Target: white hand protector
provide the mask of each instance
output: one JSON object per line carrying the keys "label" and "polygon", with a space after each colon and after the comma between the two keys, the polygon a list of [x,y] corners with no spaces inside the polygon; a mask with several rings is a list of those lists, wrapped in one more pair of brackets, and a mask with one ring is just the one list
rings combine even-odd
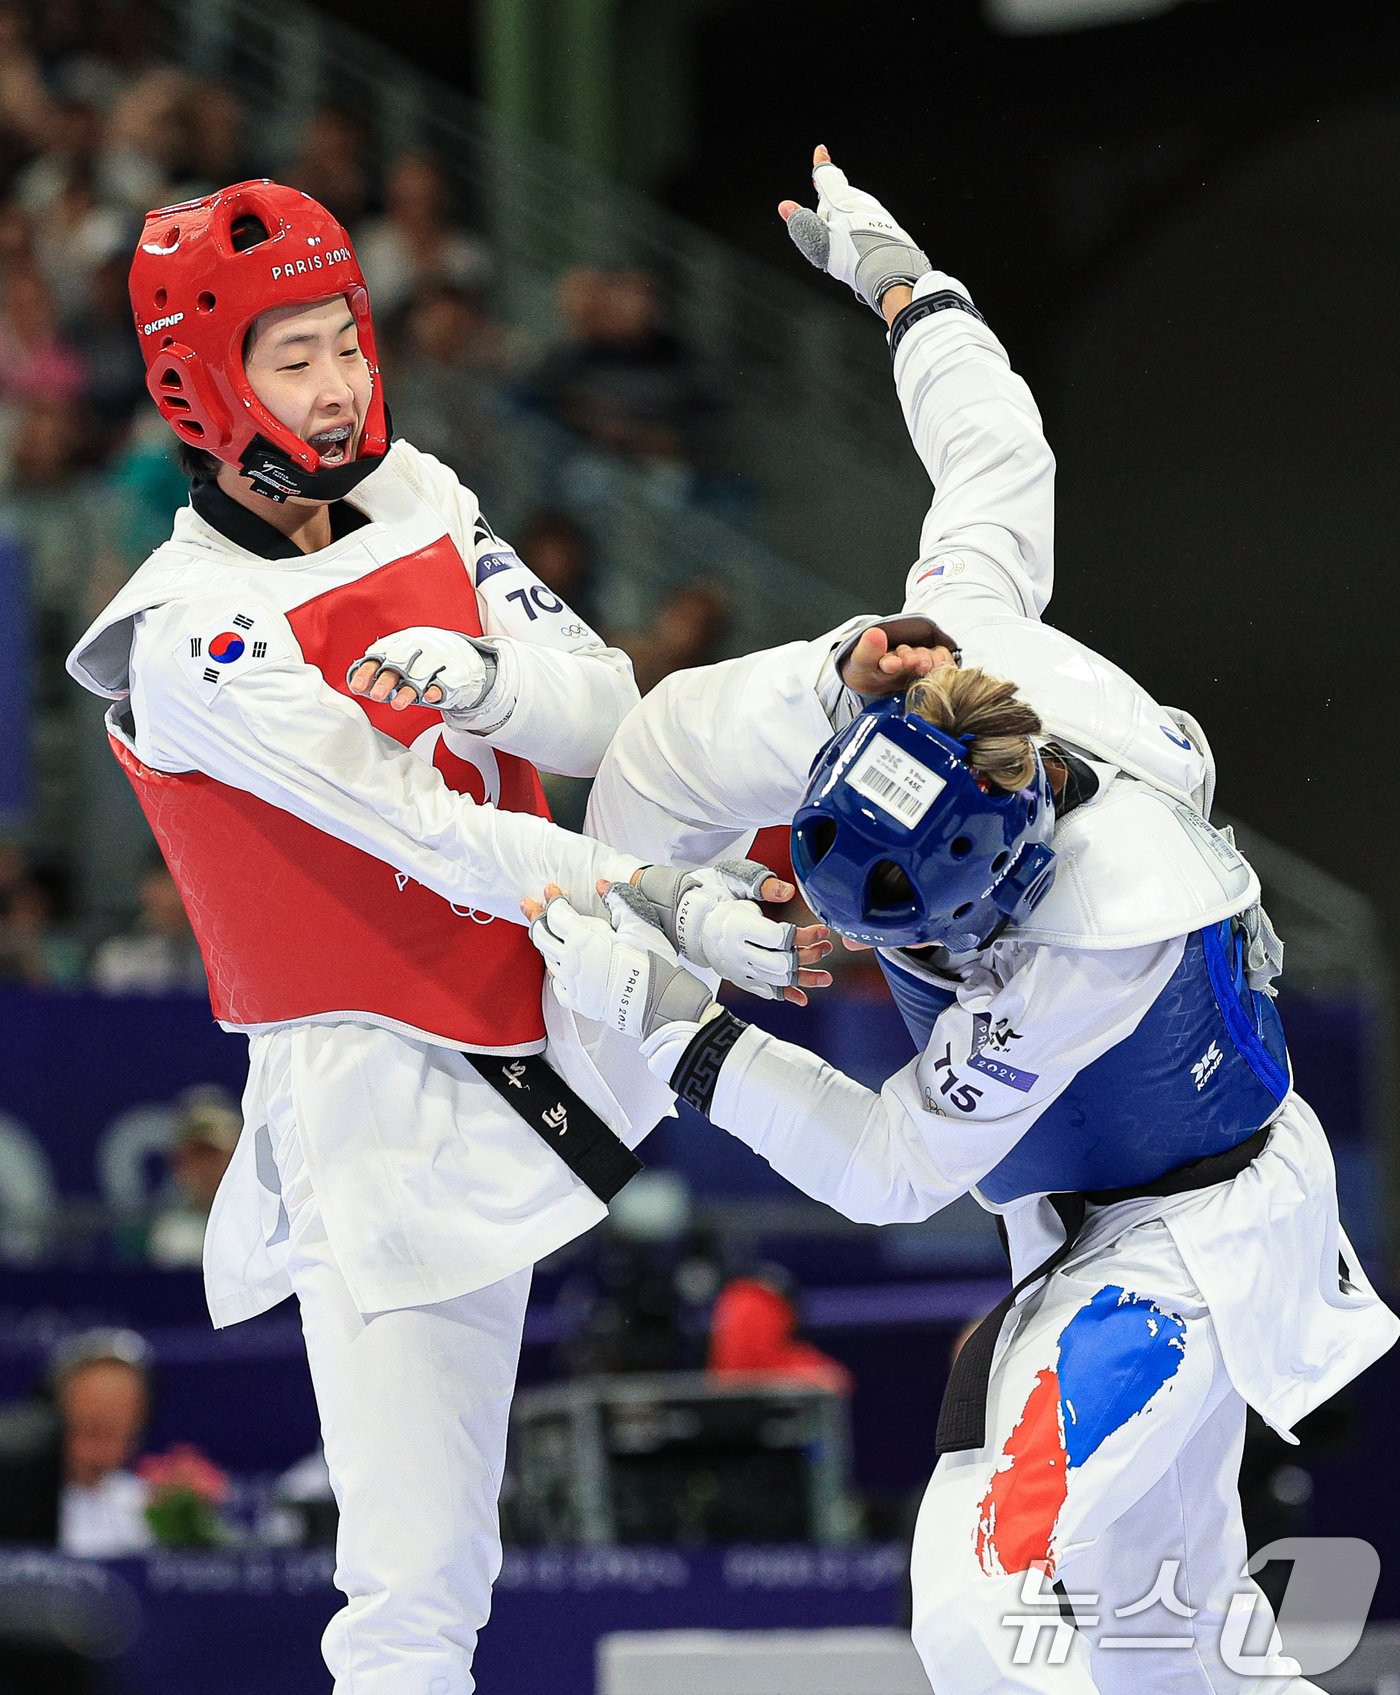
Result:
{"label": "white hand protector", "polygon": [[653,865],[644,869],[636,886],[657,909],[667,937],[683,958],[719,973],[721,977],[763,999],[782,999],[784,988],[797,983],[799,967],[795,926],[768,919],[755,903],[764,884],[775,873],[756,861],[743,859],[722,861],[712,867],[694,869]]}
{"label": "white hand protector", "polygon": [[630,885],[614,883],[604,898],[609,920],[579,914],[563,896],[554,897],[530,926],[530,937],[544,958],[562,1006],[641,1041],[674,1021],[698,1022],[713,1001],[709,989],[679,963],[663,932],[655,924],[651,904]]}
{"label": "white hand protector", "polygon": [[881,295],[895,283],[911,284],[933,268],[927,256],[874,197],[849,185],[844,173],[832,163],[822,163],[813,168],[813,182],[820,195],[816,212],[800,207],[786,220],[789,235],[808,261],[849,286],[878,315]]}
{"label": "white hand protector", "polygon": [[[400,686],[415,690],[418,703],[440,711],[448,721],[481,706],[496,680],[496,657],[489,645],[462,633],[433,627],[411,627],[379,638],[349,667],[347,678],[368,661],[380,667],[369,687],[385,672],[395,672],[401,680]],[[441,701],[424,701],[424,694],[432,686],[442,692]]]}

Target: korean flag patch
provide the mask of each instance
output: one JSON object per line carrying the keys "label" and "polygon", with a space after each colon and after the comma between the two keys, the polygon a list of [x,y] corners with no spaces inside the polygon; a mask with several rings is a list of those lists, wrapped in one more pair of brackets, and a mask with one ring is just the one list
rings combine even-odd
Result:
{"label": "korean flag patch", "polygon": [[259,614],[240,610],[212,621],[202,620],[180,639],[176,652],[196,690],[206,702],[212,702],[230,682],[267,661],[288,656],[293,651],[283,623],[265,613]]}

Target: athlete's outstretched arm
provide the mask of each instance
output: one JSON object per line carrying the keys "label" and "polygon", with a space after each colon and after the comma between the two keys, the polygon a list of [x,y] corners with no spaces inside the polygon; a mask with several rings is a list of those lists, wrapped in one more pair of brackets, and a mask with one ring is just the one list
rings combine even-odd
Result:
{"label": "athlete's outstretched arm", "polygon": [[441,707],[449,746],[459,737],[486,743],[560,775],[591,777],[620,721],[639,698],[629,657],[606,644],[490,527],[473,496],[444,464],[402,442],[396,448],[402,468],[450,521],[453,538],[467,564],[477,598],[482,634],[475,638],[450,630],[416,629],[389,631],[368,650],[373,659],[350,670],[351,691],[374,699]]}
{"label": "athlete's outstretched arm", "polygon": [[[157,608],[139,618],[131,668],[137,754],[153,769],[172,772],[195,770],[247,792],[384,862],[387,875],[402,872],[449,901],[521,923],[519,901],[524,891],[556,885],[587,911],[599,880],[626,882],[643,868],[640,858],[529,815],[478,803],[449,789],[430,763],[374,728],[360,707],[330,686],[316,668],[305,663],[290,625],[282,612],[246,601],[248,655],[235,672],[209,676],[193,650],[188,630],[228,620],[226,602],[215,597]],[[756,991],[803,999],[803,990],[829,982],[826,973],[809,970],[821,938],[768,919],[738,893],[756,884],[759,866],[734,879],[708,879],[703,890],[671,889],[686,959]],[[762,885],[765,898],[788,899],[791,889],[772,878]],[[665,878],[653,882],[653,900],[666,894]]]}
{"label": "athlete's outstretched arm", "polygon": [[956,632],[958,619],[997,610],[1035,617],[1043,612],[1053,588],[1053,460],[1031,392],[959,280],[930,266],[925,255],[873,197],[851,187],[823,147],[814,152],[813,182],[820,194],[816,213],[785,200],[779,209],[795,242],[807,258],[850,286],[887,322],[899,398],[913,443],[935,488],[922,531],[918,561],[907,576],[905,611],[929,614]]}
{"label": "athlete's outstretched arm", "polygon": [[706,666],[672,673],[651,690],[626,718],[603,758],[592,788],[585,829],[602,841],[624,844],[651,861],[705,863],[742,849],[755,830],[789,822],[804,790],[812,760],[833,732],[832,714],[844,692],[834,668],[834,658],[863,619],[812,642],[798,642]]}
{"label": "athlete's outstretched arm", "polygon": [[[956,632],[958,620],[1038,614],[1050,595],[1054,466],[1033,401],[996,338],[973,310],[961,284],[931,269],[927,259],[872,198],[853,189],[819,148],[813,177],[821,196],[816,214],[788,200],[779,207],[803,253],[849,285],[894,325],[896,381],[913,438],[937,487],[904,608]],[[872,617],[860,618],[816,643],[799,643],[669,677],[627,716],[603,759],[592,792],[586,828],[603,840],[627,844],[653,859],[706,861],[742,846],[754,829],[791,820],[816,751],[853,709],[834,671]],[[927,655],[895,669],[903,686],[934,661]],[[905,636],[917,643],[942,637]]]}
{"label": "athlete's outstretched arm", "polygon": [[[706,1024],[674,1025],[643,1043],[651,1070],[713,1121],[750,1146],[800,1189],[859,1222],[917,1221],[967,1192],[1003,1158],[1081,1070],[1133,1030],[1181,959],[1179,940],[1144,948],[1096,953],[1024,948],[1005,981],[986,968],[971,975],[935,1026],[927,1049],[873,1093],[804,1049],[751,1027],[742,1030],[715,1070],[706,1059]],[[1013,1056],[1014,1066],[995,1062],[998,1051]]]}
{"label": "athlete's outstretched arm", "polygon": [[745,1142],[801,1190],[859,1222],[883,1223],[921,1220],[967,1191],[998,1164],[1079,1072],[1133,1031],[1181,959],[1183,938],[1139,948],[1096,951],[1004,946],[968,973],[921,1054],[874,1093],[805,1049],[743,1024],[714,1004],[675,1011],[670,966],[636,957],[637,930],[620,935],[602,920],[575,915],[557,900],[531,929],[565,1004],[640,1040],[651,1072],[718,1125]]}
{"label": "athlete's outstretched arm", "polygon": [[277,609],[250,604],[249,657],[231,674],[207,683],[192,652],[188,632],[227,617],[225,601],[175,603],[146,612],[138,621],[131,666],[137,753],[156,770],[195,770],[249,793],[372,855],[447,899],[519,923],[521,892],[553,882],[587,907],[599,876],[627,881],[642,861],[527,814],[499,810],[450,791],[431,765],[374,728],[359,705],[334,690],[304,661],[289,623]]}

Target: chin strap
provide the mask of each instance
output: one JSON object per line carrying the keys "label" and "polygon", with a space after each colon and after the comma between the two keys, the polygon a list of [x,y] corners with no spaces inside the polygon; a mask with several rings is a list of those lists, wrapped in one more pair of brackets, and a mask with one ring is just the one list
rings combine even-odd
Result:
{"label": "chin strap", "polygon": [[257,493],[279,504],[292,497],[331,502],[345,497],[381,464],[394,440],[392,417],[386,401],[384,408],[385,449],[383,454],[357,458],[345,464],[310,473],[262,435],[255,436],[239,462],[241,471]]}
{"label": "chin strap", "polygon": [[257,493],[279,504],[293,497],[331,502],[343,498],[383,463],[383,455],[361,458],[314,472],[306,470],[264,437],[256,436],[240,460],[240,469]]}

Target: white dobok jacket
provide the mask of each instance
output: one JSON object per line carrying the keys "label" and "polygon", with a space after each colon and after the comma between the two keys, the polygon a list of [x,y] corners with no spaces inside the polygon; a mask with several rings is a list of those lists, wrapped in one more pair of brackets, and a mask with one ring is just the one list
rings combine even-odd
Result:
{"label": "white dobok jacket", "polygon": [[[874,1223],[922,1219],[967,1191],[1005,1218],[1017,1276],[1041,1262],[1061,1237],[1046,1192],[1127,1187],[1213,1151],[1227,1111],[1257,1112],[1247,1128],[1273,1124],[1268,1149],[1234,1181],[1174,1198],[1124,1202],[1090,1221],[1085,1245],[1138,1214],[1161,1214],[1212,1310],[1230,1375],[1245,1398],[1282,1432],[1395,1342],[1400,1326],[1370,1288],[1338,1224],[1334,1167],[1323,1131],[1291,1085],[1267,993],[1281,960],[1251,867],[1208,821],[1215,771],[1205,738],[1188,714],[1158,705],[1124,672],[1040,619],[1052,587],[1053,462],[1032,397],[993,333],[972,313],[947,308],[912,326],[895,352],[895,380],[912,438],[936,488],[902,610],[932,616],[959,644],[963,663],[1015,680],[1054,740],[1084,763],[1092,793],[1056,826],[1056,882],[1027,924],[965,960],[885,957],[886,974],[923,1050],[874,1094],[804,1050],[750,1027],[724,1058],[709,1114],[805,1191],[853,1218]],[[744,847],[754,829],[791,821],[816,752],[857,708],[836,677],[834,659],[865,618],[827,636],[668,677],[630,713],[605,757],[593,787],[587,830],[655,859],[706,861]],[[678,1023],[644,1044],[654,1073],[667,1081],[697,1026]],[[919,281],[914,298],[965,289],[937,272]],[[1156,1028],[1151,1077],[1135,1075],[1131,1063]],[[1175,1019],[1187,1032],[1174,1049],[1161,1034]]]}
{"label": "white dobok jacket", "polygon": [[[294,1117],[341,1268],[362,1311],[442,1299],[509,1275],[598,1221],[606,1209],[526,1127],[497,1112],[484,1127],[460,1120],[465,1054],[542,1052],[611,1127],[633,1141],[652,1123],[603,1085],[570,1016],[548,994],[517,903],[552,881],[586,903],[597,877],[627,878],[641,862],[550,824],[534,769],[588,776],[636,694],[627,657],[606,647],[489,529],[472,494],[441,464],[401,441],[336,511],[339,531],[330,546],[305,556],[219,492],[197,492],[166,542],[138,571],[75,647],[68,668],[84,686],[113,700],[108,730],[183,893],[205,956],[216,1017],[251,1038],[244,1134],[216,1201],[206,1242],[206,1276],[216,1324],[250,1316],[286,1296],[284,1222],[266,1123],[274,1099]],[[495,686],[460,731],[421,706],[398,713],[349,694],[345,671],[375,638],[419,624],[490,636],[499,660]],[[643,1067],[636,1066],[648,1102],[659,1093]]]}

